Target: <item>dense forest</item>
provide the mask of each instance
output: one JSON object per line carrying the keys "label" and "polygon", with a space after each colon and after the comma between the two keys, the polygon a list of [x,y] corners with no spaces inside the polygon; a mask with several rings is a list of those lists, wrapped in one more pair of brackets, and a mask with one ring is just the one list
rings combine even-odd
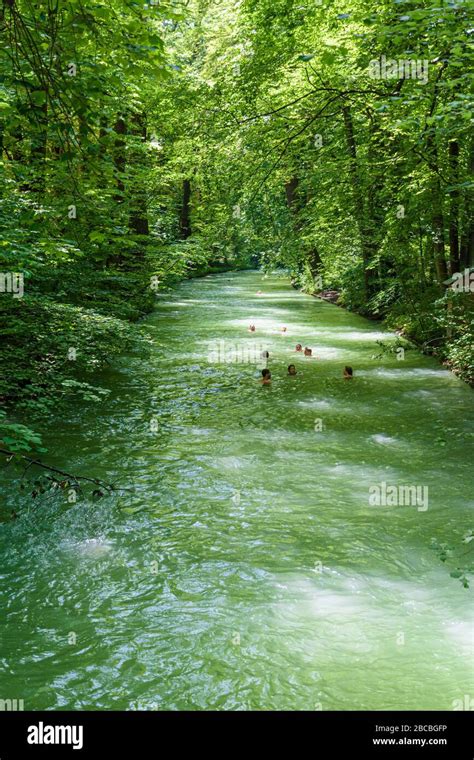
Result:
{"label": "dense forest", "polygon": [[[210,712],[227,711],[264,713],[264,737],[301,736],[301,720],[288,732],[287,712],[298,711],[320,745],[325,724],[331,749],[353,749],[360,729],[363,751],[380,742],[445,744],[446,757],[462,757],[460,722],[447,713],[474,709],[471,593],[474,577],[472,388],[474,384],[473,60],[474,0],[0,0],[0,679],[0,711],[27,710],[37,716],[5,722],[1,746],[15,730],[19,745],[48,743],[56,719],[60,732],[85,726],[83,756],[104,736],[107,752],[145,735],[146,721],[126,726],[129,712],[151,712],[152,742],[168,728],[176,743],[176,721],[166,713]],[[94,712],[108,710],[118,724],[97,721]],[[187,735],[200,738],[196,720]]]}
{"label": "dense forest", "polygon": [[108,393],[94,381],[97,371],[124,350],[147,350],[135,321],[153,309],[156,294],[180,279],[220,270],[254,268],[289,270],[295,287],[336,298],[341,306],[381,321],[438,358],[465,380],[472,383],[474,228],[469,214],[474,156],[472,125],[472,6],[463,0],[311,0],[163,0],[144,3],[131,0],[2,0],[0,15],[0,314],[1,325],[0,430],[4,452],[41,452],[41,420],[74,395],[92,403]]}

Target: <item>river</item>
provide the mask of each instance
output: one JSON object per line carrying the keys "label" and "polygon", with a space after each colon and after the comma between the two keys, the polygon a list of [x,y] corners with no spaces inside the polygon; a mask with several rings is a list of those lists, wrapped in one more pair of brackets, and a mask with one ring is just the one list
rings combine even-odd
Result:
{"label": "river", "polygon": [[[0,698],[23,699],[25,709],[295,710],[448,709],[473,694],[471,589],[464,589],[430,545],[433,540],[469,549],[461,540],[472,510],[472,391],[429,357],[408,350],[403,360],[380,352],[376,340],[394,340],[378,324],[293,290],[284,276],[245,272],[209,276],[184,283],[157,298],[157,309],[143,324],[151,343],[150,356],[126,356],[99,379],[113,392],[101,405],[78,403],[49,425],[44,440],[50,452],[43,458],[56,466],[133,488],[133,492],[69,504],[65,494],[49,493],[31,502],[2,469],[1,490],[21,518],[0,524],[1,585]],[[383,485],[416,486],[428,499],[398,506],[370,503],[369,490]],[[247,361],[263,348],[270,352],[271,387],[260,386],[260,364]],[[296,342],[313,347],[314,358],[293,352]],[[354,367],[353,381],[341,378],[346,363]],[[296,364],[298,376],[287,377],[287,364]]]}

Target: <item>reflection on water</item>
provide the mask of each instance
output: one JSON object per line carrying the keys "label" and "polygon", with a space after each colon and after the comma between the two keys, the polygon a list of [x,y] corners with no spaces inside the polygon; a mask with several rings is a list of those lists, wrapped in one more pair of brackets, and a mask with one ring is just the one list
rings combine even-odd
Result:
{"label": "reflection on water", "polygon": [[[111,398],[98,407],[79,405],[46,435],[50,461],[69,470],[129,486],[132,492],[91,502],[83,498],[71,506],[61,495],[47,494],[29,505],[15,484],[1,476],[9,507],[18,510],[21,519],[0,525],[2,560],[1,698],[23,698],[27,709],[452,709],[453,701],[473,693],[471,595],[455,580],[430,547],[431,539],[458,544],[469,523],[469,494],[472,490],[470,439],[471,391],[430,359],[409,350],[403,364],[390,355],[376,359],[377,341],[393,339],[360,317],[293,291],[283,278],[243,272],[194,280],[157,299],[157,311],[145,323],[155,347],[150,357],[125,357],[99,381],[112,389]],[[209,361],[209,345],[223,340],[239,347],[253,340],[266,344],[273,385],[263,389],[257,364]],[[429,507],[424,513],[411,506],[369,506],[369,486],[383,482],[429,487]],[[296,342],[312,346],[316,359],[294,354]],[[354,366],[354,380],[342,380],[343,364]],[[289,363],[297,365],[297,377],[286,375]],[[257,325],[255,335],[246,331],[251,320]]]}

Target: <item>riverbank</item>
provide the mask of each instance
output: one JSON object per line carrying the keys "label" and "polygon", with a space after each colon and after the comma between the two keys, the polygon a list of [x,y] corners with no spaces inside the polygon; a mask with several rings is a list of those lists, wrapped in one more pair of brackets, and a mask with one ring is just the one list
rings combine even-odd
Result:
{"label": "riverbank", "polygon": [[19,299],[5,293],[0,300],[0,322],[9,327],[2,329],[2,350],[0,358],[0,444],[8,451],[43,454],[41,431],[47,418],[59,416],[66,405],[77,398],[86,403],[98,403],[108,395],[109,389],[97,383],[97,379],[105,368],[126,352],[140,352],[144,357],[150,348],[137,323],[156,308],[156,294],[176,285],[180,280],[199,278],[208,274],[229,271],[231,264],[207,262],[197,266],[190,266],[177,272],[166,272],[159,278],[150,269],[139,272],[115,268],[99,269],[69,266],[67,270],[43,275],[38,271],[37,276],[26,281],[24,295]]}
{"label": "riverbank", "polygon": [[[386,328],[397,333],[401,340],[400,347],[408,349],[412,346],[420,350],[423,354],[434,357],[445,367],[470,386],[474,388],[474,330],[472,329],[474,312],[473,293],[457,294],[447,292],[443,297],[430,303],[429,311],[424,315],[424,319],[414,312],[400,313],[400,305],[392,310],[388,309],[386,313],[372,313],[366,309],[353,309],[344,303],[342,292],[334,289],[329,289],[318,292],[303,291],[312,296],[361,315],[376,322],[383,324]],[[292,282],[293,287],[299,288],[297,284]],[[456,302],[453,309],[453,298]]]}

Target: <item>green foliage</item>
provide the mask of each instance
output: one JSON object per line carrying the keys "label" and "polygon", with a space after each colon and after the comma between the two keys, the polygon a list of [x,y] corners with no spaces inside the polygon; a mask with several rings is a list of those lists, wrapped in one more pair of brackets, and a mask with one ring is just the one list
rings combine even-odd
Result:
{"label": "green foliage", "polygon": [[474,572],[474,562],[472,541],[474,540],[474,531],[471,529],[464,534],[460,545],[449,545],[445,543],[441,543],[432,538],[431,547],[438,554],[440,561],[444,563],[451,568],[450,572],[450,576],[460,581],[464,588],[469,588],[471,576]]}
{"label": "green foliage", "polygon": [[[0,397],[4,403],[15,404],[17,409],[37,413],[51,411],[59,399],[78,390],[80,386],[64,384],[64,382],[82,374],[94,374],[114,357],[127,350],[131,350],[137,341],[136,332],[124,321],[102,315],[98,312],[46,299],[29,296],[22,299],[20,308],[10,301],[3,299],[0,303],[2,321],[9,326],[3,331],[2,344],[3,350],[0,359]],[[9,367],[15,367],[14,375],[9,372]]]}
{"label": "green foliage", "polygon": [[[0,400],[10,413],[39,419],[74,394],[93,404],[108,397],[95,376],[123,351],[146,349],[137,326],[130,326],[153,308],[155,293],[180,278],[253,266],[288,270],[295,285],[313,293],[322,286],[340,292],[339,304],[381,320],[436,355],[469,383],[474,379],[472,293],[455,296],[444,287],[447,276],[472,264],[474,235],[469,214],[473,184],[471,17],[468,2],[358,0],[303,4],[296,0],[168,0],[140,4],[127,0],[98,0],[92,4],[18,0],[2,5],[0,24],[5,44],[0,50],[0,273],[22,273],[24,297],[0,291]],[[41,444],[19,429],[11,435],[32,448]],[[397,62],[396,74],[382,75],[382,59]]]}
{"label": "green foliage", "polygon": [[389,355],[396,355],[402,348],[404,352],[414,349],[414,345],[409,341],[405,339],[398,336],[395,340],[391,340],[390,342],[378,340],[377,339],[376,343],[381,349],[379,354],[374,355],[373,359],[378,359],[384,356]]}
{"label": "green foliage", "polygon": [[437,323],[449,339],[440,343],[434,350],[435,354],[439,356],[444,363],[464,380],[474,386],[474,305],[471,294],[460,293],[456,294],[449,290],[444,297],[436,302],[436,319]]}
{"label": "green foliage", "polygon": [[[321,276],[325,287],[338,289],[342,305],[378,319],[387,317],[388,323],[431,351],[469,380],[467,345],[473,334],[458,336],[443,323],[442,307],[437,305],[447,274],[473,262],[473,232],[468,210],[472,197],[471,167],[473,159],[470,37],[472,20],[468,3],[404,2],[402,11],[393,1],[374,4],[371,0],[304,6],[290,0],[247,0],[242,3],[189,3],[190,22],[170,32],[172,53],[179,70],[179,117],[183,130],[176,123],[176,109],[167,113],[179,135],[174,165],[182,169],[183,157],[194,166],[197,186],[194,218],[201,238],[244,253],[267,269],[278,265],[289,269],[295,284],[311,292]],[[375,64],[383,59],[397,62],[395,75],[371,77]]]}
{"label": "green foliage", "polygon": [[[76,395],[86,403],[102,403],[109,392],[95,381],[98,373],[124,351],[137,351],[146,356],[147,345],[138,327],[129,325],[153,309],[157,291],[177,279],[211,270],[243,265],[243,259],[230,242],[219,240],[227,218],[226,207],[212,227],[199,217],[200,202],[193,196],[193,237],[181,239],[180,213],[182,181],[200,170],[189,131],[190,110],[198,97],[183,84],[170,52],[165,52],[165,37],[175,31],[184,18],[180,5],[169,1],[140,6],[127,0],[98,1],[86,8],[75,0],[55,3],[19,1],[3,5],[0,22],[7,45],[0,49],[0,330],[2,345],[0,360],[0,403],[23,422],[40,427],[45,415],[56,413],[59,405]],[[1,431],[5,447],[12,451],[42,451],[40,437],[25,425],[7,420],[3,411]],[[9,292],[2,274],[22,276],[22,293]]]}
{"label": "green foliage", "polygon": [[41,437],[36,433],[24,425],[15,423],[9,423],[6,419],[6,413],[0,410],[0,445],[9,451],[14,453],[21,452],[28,452],[34,450],[41,452],[46,451],[41,445]]}

